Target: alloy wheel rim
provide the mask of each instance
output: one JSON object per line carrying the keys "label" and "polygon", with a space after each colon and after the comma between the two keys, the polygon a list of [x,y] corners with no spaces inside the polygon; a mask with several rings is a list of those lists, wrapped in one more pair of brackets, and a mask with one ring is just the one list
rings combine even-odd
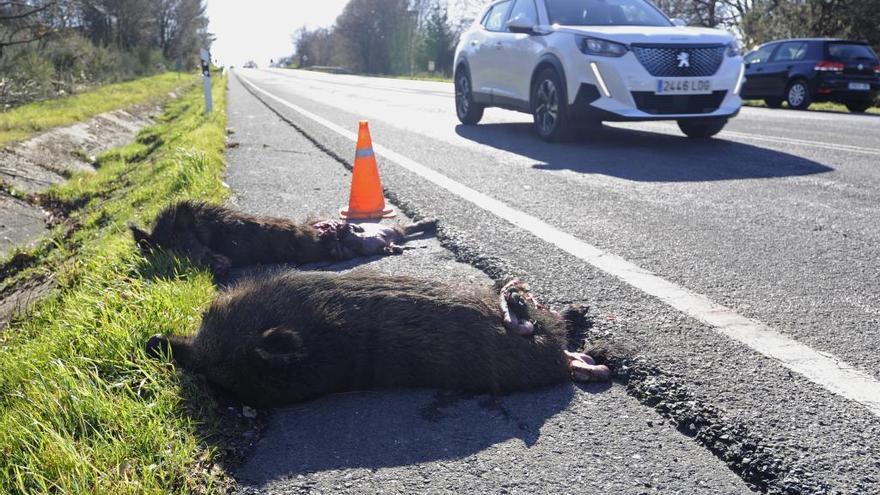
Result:
{"label": "alloy wheel rim", "polygon": [[798,83],[793,85],[789,93],[789,102],[794,106],[800,106],[804,102],[806,91],[805,87],[802,84]]}
{"label": "alloy wheel rim", "polygon": [[462,76],[459,80],[456,86],[456,99],[458,103],[459,116],[463,116],[467,114],[469,109],[469,101],[468,99],[470,90],[468,81],[466,77]]}
{"label": "alloy wheel rim", "polygon": [[535,116],[537,121],[538,126],[544,135],[550,134],[553,130],[557,121],[558,113],[558,96],[555,84],[548,79],[541,82],[537,92]]}

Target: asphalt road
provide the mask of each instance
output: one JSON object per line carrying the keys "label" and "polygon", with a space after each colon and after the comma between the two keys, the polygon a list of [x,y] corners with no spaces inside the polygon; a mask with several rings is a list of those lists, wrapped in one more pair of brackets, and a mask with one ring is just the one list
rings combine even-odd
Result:
{"label": "asphalt road", "polygon": [[[517,473],[531,473],[507,491],[535,492],[597,487],[608,493],[741,493],[750,487],[773,493],[880,493],[880,418],[865,407],[716,332],[714,328],[487,211],[444,190],[396,164],[401,156],[542,221],[563,232],[763,324],[795,342],[849,364],[867,377],[880,378],[880,267],[876,261],[880,252],[880,117],[746,108],[717,139],[701,143],[683,138],[671,122],[606,126],[571,144],[545,144],[532,134],[527,115],[490,109],[479,127],[460,126],[455,118],[450,84],[272,70],[243,70],[236,73],[258,89],[249,92],[235,77],[230,82],[230,121],[233,128],[259,124],[250,156],[251,168],[262,161],[260,140],[290,141],[289,154],[313,153],[344,172],[327,154],[348,157],[354,152],[351,141],[306,115],[278,102],[277,97],[354,133],[358,119],[369,119],[374,141],[397,155],[379,157],[384,186],[397,204],[413,214],[436,216],[442,221],[441,240],[460,257],[494,276],[517,275],[528,279],[536,292],[553,305],[586,300],[594,306],[595,335],[608,334],[640,351],[648,375],[583,397],[594,409],[582,405],[580,393],[557,410],[531,411],[535,445],[560,445],[551,461],[526,440],[507,453],[505,435],[484,434],[438,459],[423,455],[391,455],[389,463],[369,457],[353,464],[322,461],[295,464],[251,478],[278,491],[345,487],[347,468],[366,468],[348,490],[383,485],[383,469],[397,465],[402,491],[415,491],[415,475],[429,480],[423,489],[502,491],[503,481],[513,479],[504,456],[516,458]],[[298,410],[278,431],[287,431],[288,457],[306,438],[318,442],[321,435],[302,433],[315,422],[313,406],[332,416],[337,398]],[[281,169],[265,170],[263,191],[288,190],[286,201],[297,204],[300,189],[329,181],[322,173],[305,174],[285,189]],[[611,445],[600,469],[583,462],[583,441]],[[330,441],[349,441],[340,426],[328,433]],[[472,459],[489,467],[476,471],[466,469]],[[649,447],[659,434],[662,455]],[[293,484],[274,485],[269,479],[286,479]],[[265,456],[282,455],[277,444]],[[340,454],[322,452],[318,460]]]}

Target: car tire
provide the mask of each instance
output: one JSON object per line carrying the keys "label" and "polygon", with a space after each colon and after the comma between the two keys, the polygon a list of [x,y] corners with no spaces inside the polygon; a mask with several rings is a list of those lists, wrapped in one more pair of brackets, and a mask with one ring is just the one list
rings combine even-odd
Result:
{"label": "car tire", "polygon": [[803,79],[797,79],[790,83],[786,91],[786,101],[790,108],[798,110],[805,110],[811,105],[811,97],[808,85]]}
{"label": "car tire", "polygon": [[783,98],[766,98],[764,101],[769,108],[772,108],[777,109],[782,107],[784,102]]}
{"label": "car tire", "polygon": [[470,76],[466,69],[460,69],[456,75],[455,86],[455,103],[457,116],[461,123],[467,125],[476,125],[481,119],[484,112],[484,106],[475,102],[473,98],[473,94]]}
{"label": "car tire", "polygon": [[540,72],[532,88],[530,104],[532,109],[534,127],[539,136],[544,140],[550,142],[563,142],[572,138],[572,128],[569,115],[565,88],[562,83],[560,75],[553,68],[547,68]]}
{"label": "car tire", "polygon": [[694,119],[678,120],[677,122],[680,129],[684,134],[690,138],[697,139],[707,139],[718,134],[724,128],[728,121],[726,118],[710,118],[708,119]]}
{"label": "car tire", "polygon": [[873,102],[869,100],[865,100],[863,101],[856,101],[846,102],[845,105],[850,112],[855,113],[864,113],[867,109],[871,107]]}

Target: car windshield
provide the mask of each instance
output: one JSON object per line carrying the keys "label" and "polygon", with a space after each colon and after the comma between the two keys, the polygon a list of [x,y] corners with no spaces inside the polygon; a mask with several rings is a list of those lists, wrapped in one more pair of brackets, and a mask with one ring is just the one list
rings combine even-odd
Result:
{"label": "car windshield", "polygon": [[582,26],[672,26],[671,22],[664,14],[644,0],[547,0],[546,4],[551,24]]}
{"label": "car windshield", "polygon": [[876,60],[877,56],[869,46],[861,44],[849,43],[829,43],[828,47],[829,55],[830,57],[841,60]]}

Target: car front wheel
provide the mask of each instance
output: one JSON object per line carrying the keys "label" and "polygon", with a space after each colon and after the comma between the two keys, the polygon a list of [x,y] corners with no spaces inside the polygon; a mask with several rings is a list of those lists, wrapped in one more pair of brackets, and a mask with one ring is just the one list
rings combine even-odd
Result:
{"label": "car front wheel", "polygon": [[484,110],[483,106],[474,102],[470,77],[466,70],[461,70],[456,78],[455,87],[455,100],[457,116],[461,123],[468,125],[475,125],[481,120]]}
{"label": "car front wheel", "polygon": [[805,110],[811,105],[811,98],[809,89],[805,81],[801,80],[794,80],[789,86],[786,95],[786,100],[790,108],[798,110]]}
{"label": "car front wheel", "polygon": [[723,118],[714,118],[712,119],[694,119],[680,120],[677,122],[681,131],[690,138],[699,139],[707,139],[719,133],[724,128],[727,123],[727,119]]}
{"label": "car front wheel", "polygon": [[847,102],[845,105],[850,112],[857,113],[864,113],[872,105],[872,101],[866,100],[864,101],[855,101]]}
{"label": "car front wheel", "polygon": [[531,100],[531,107],[533,111],[534,127],[540,137],[546,141],[555,142],[565,141],[571,138],[571,126],[568,113],[567,99],[565,95],[565,89],[557,72],[553,69],[547,68],[540,73],[532,89]]}

